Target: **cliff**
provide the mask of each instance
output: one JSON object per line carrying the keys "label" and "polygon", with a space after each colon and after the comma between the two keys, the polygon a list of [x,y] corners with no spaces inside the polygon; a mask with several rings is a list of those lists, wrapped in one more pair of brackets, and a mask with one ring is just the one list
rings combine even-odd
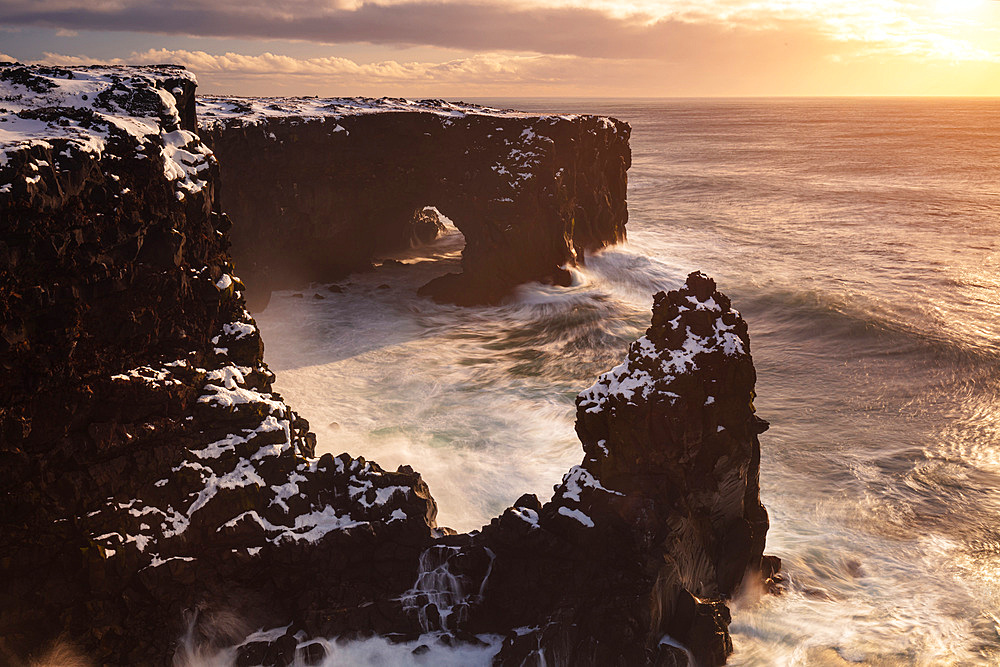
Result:
{"label": "cliff", "polygon": [[406,465],[392,472],[349,454],[315,456],[316,440],[304,421],[273,390],[259,334],[226,246],[230,223],[218,204],[219,163],[194,130],[194,78],[177,67],[40,68],[0,63],[0,499],[0,661],[22,665],[58,638],[73,643],[92,661],[116,664],[167,664],[185,633],[203,648],[231,647],[238,664],[286,664],[296,657],[315,662],[323,650],[309,638],[376,634],[407,639],[431,630],[451,641],[472,641],[483,631],[507,637],[497,663],[610,664],[686,664],[687,654],[670,643],[683,642],[702,664],[721,664],[729,651],[725,602],[745,576],[771,576],[777,563],[761,555],[767,520],[758,496],[760,420],[752,414],[753,368],[746,325],[708,278],[692,274],[683,290],[657,295],[651,328],[630,350],[628,358],[579,397],[577,427],[586,454],[545,505],[527,496],[482,530],[461,536],[435,526],[436,503],[419,475]]}
{"label": "cliff", "polygon": [[497,302],[519,283],[536,280],[568,285],[569,275],[562,266],[583,262],[586,253],[624,240],[627,219],[626,172],[631,163],[628,124],[598,116],[540,116],[437,101],[412,102],[392,99],[249,99],[208,97],[197,103],[202,136],[221,161],[221,207],[240,222],[232,233],[234,261],[247,284],[253,305],[266,304],[270,291],[337,279],[349,272],[369,267],[373,258],[434,236],[433,225],[422,224],[418,212],[432,205],[454,221],[466,238],[461,274],[443,276],[426,285],[421,292],[439,300],[464,304]]}
{"label": "cliff", "polygon": [[[350,456],[312,458],[315,441],[307,426],[271,389],[273,375],[262,361],[263,345],[227,252],[228,218],[219,212],[213,197],[219,173],[216,160],[193,131],[194,77],[180,68],[33,68],[0,64],[0,364],[0,498],[5,509],[0,515],[0,658],[14,665],[61,635],[81,645],[91,660],[128,664],[166,663],[193,612],[207,618],[238,605],[247,624],[276,621],[304,602],[287,591],[306,590],[303,579],[327,584],[319,600],[331,595],[361,603],[405,590],[416,573],[417,556],[431,538],[436,508],[420,476],[407,468],[392,473]],[[341,565],[333,569],[308,566],[319,561]],[[370,629],[368,616],[350,623]],[[206,638],[225,643],[236,636]]]}

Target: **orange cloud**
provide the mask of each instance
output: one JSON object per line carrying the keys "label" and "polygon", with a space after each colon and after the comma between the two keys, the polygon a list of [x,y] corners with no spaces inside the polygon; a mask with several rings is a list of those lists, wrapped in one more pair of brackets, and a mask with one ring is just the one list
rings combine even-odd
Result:
{"label": "orange cloud", "polygon": [[[131,31],[226,37],[237,46],[229,52],[163,49],[117,56],[119,62],[180,62],[200,75],[204,90],[253,94],[478,95],[660,96],[749,95],[1000,95],[1000,1],[981,0],[957,14],[949,14],[938,4],[913,0],[848,0],[835,4],[820,0],[547,0],[543,7],[538,0],[331,0],[317,3],[298,0],[176,0],[170,3],[131,0],[8,0],[0,24]],[[370,43],[384,55],[379,62],[361,62],[336,55],[336,46],[311,48],[331,55],[304,58],[254,50],[255,40],[267,38],[326,45]],[[402,61],[399,48],[421,46],[420,61]],[[48,53],[47,62],[83,63],[89,58]],[[997,22],[976,20],[996,14]]]}

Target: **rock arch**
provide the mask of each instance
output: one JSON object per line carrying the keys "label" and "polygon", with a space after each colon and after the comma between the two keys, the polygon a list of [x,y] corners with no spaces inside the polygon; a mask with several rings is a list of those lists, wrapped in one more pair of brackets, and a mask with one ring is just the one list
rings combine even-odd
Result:
{"label": "rock arch", "polygon": [[337,279],[347,273],[367,267],[374,256],[406,245],[413,232],[413,212],[430,202],[445,208],[467,240],[460,274],[444,276],[425,285],[420,292],[439,300],[467,304],[498,302],[520,283],[535,280],[562,283],[565,279],[564,265],[582,262],[585,253],[625,240],[627,170],[631,163],[628,123],[596,116],[541,116],[433,101],[410,103],[397,100],[239,100],[212,97],[198,101],[202,137],[213,149],[221,165],[221,207],[234,218],[232,255],[249,291],[250,307],[260,306],[272,290]]}

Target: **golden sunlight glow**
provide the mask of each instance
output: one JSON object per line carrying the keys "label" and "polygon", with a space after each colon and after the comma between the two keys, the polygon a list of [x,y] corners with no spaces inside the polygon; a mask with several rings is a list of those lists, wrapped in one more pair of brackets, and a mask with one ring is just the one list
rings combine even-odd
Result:
{"label": "golden sunlight glow", "polygon": [[936,5],[937,11],[943,14],[966,14],[974,11],[983,6],[986,0],[937,0]]}
{"label": "golden sunlight glow", "polygon": [[[212,73],[212,84],[225,91],[222,79],[245,82],[244,94],[266,95],[274,84],[267,74],[284,71],[316,82],[324,91],[364,80],[374,90],[413,95],[412,81],[426,82],[435,95],[466,95],[471,85],[484,96],[544,96],[556,90],[569,96],[726,95],[837,95],[1000,96],[1000,0],[649,0],[270,0],[226,0],[217,6],[245,6],[281,24],[294,17],[282,34],[296,43],[292,54],[259,53],[258,42],[233,38],[237,52],[221,53],[157,47],[122,60],[176,61],[204,74]],[[424,4],[444,13],[451,4],[467,8],[456,21],[478,26],[472,36],[457,28],[438,31],[431,39],[414,38],[406,61],[396,59],[408,29],[391,17],[395,11],[420,13]],[[359,26],[356,36],[347,29],[330,43],[314,35],[326,33],[306,19],[315,13],[317,26],[325,22]],[[58,7],[92,4],[92,0],[0,0],[0,7],[11,2]],[[378,6],[389,23],[383,28],[365,23],[364,8]],[[82,55],[49,53],[45,62],[82,64],[92,59]],[[555,41],[539,17],[551,15],[567,23]],[[494,30],[475,16],[497,16],[510,9],[511,22],[499,21]],[[98,4],[140,5],[154,0],[102,0]],[[0,38],[0,50],[10,54],[13,48]],[[289,94],[298,84],[288,79]]]}

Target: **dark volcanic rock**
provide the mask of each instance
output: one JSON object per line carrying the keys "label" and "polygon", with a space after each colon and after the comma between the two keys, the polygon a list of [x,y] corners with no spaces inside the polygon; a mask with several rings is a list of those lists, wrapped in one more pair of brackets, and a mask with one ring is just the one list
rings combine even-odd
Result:
{"label": "dark volcanic rock", "polygon": [[411,220],[410,227],[412,234],[409,240],[409,245],[412,246],[424,245],[433,243],[441,233],[445,232],[445,226],[436,209],[432,207],[428,207],[415,212]]}
{"label": "dark volcanic rock", "polygon": [[231,643],[276,620],[296,618],[315,633],[374,632],[392,622],[371,603],[400,595],[415,578],[418,554],[431,542],[436,507],[419,475],[406,467],[392,473],[350,455],[314,457],[315,435],[270,387],[274,377],[262,361],[263,345],[226,251],[228,222],[213,197],[218,171],[212,154],[192,131],[194,78],[181,68],[34,68],[0,65],[0,125],[7,133],[0,151],[0,449],[0,662],[17,664],[57,637],[67,637],[98,663],[139,664],[168,663],[188,618],[195,640],[209,646]]}
{"label": "dark volcanic rock", "polygon": [[[322,659],[322,646],[310,638],[381,635],[404,642],[434,630],[440,643],[471,642],[483,631],[506,636],[498,664],[686,665],[685,644],[704,665],[721,664],[730,651],[726,602],[745,576],[771,577],[779,563],[761,556],[768,518],[758,498],[760,420],[752,413],[754,376],[746,325],[709,278],[693,273],[683,290],[657,295],[651,325],[623,362],[578,397],[578,428],[586,459],[568,472],[548,503],[527,494],[480,531],[462,535],[435,526],[436,506],[419,474],[406,465],[393,472],[349,455],[315,457],[316,437],[273,389],[260,338],[226,247],[230,224],[215,200],[218,164],[193,130],[194,78],[178,67],[66,69],[0,65],[0,358],[0,663],[23,664],[59,637],[99,664],[166,664],[192,650],[232,647],[239,665]],[[541,146],[522,188],[522,209],[574,214],[574,230],[539,255],[529,247],[551,237],[552,225],[512,222],[511,241],[472,188],[462,210],[483,212],[490,249],[468,251],[464,281],[490,280],[487,291],[516,279],[490,263],[523,250],[541,277],[560,280],[553,256],[604,241],[592,211],[613,216],[617,198],[575,209],[590,168],[624,188],[627,129],[598,119],[531,119],[460,112],[451,122],[463,130],[452,135],[443,113],[391,113],[381,125],[360,114],[342,120],[390,160],[387,138],[408,136],[416,122],[440,127],[442,143],[469,140],[482,159],[529,159],[516,152]],[[399,210],[418,239],[430,237],[436,221]],[[579,183],[576,190],[542,184],[556,164]],[[287,139],[327,128],[326,121],[298,126],[273,125]],[[364,246],[364,230],[349,225],[338,232]],[[499,149],[479,133],[494,126]],[[594,156],[603,141],[608,163]]]}
{"label": "dark volcanic rock", "polygon": [[444,275],[420,289],[422,294],[461,304],[497,302],[519,283],[535,280],[566,285],[568,273],[559,267],[584,261],[584,254],[624,240],[627,217],[626,172],[631,163],[628,124],[597,116],[537,116],[430,100],[418,103],[389,99],[248,99],[204,98],[199,101],[203,136],[222,162],[222,207],[240,223],[232,234],[234,262],[249,287],[252,309],[265,302],[270,290],[294,288],[310,282],[327,282],[369,266],[376,255],[434,239],[439,228],[424,208],[432,205],[455,222],[466,238],[461,274]]}
{"label": "dark volcanic rock", "polygon": [[684,653],[670,645],[677,641],[689,648],[700,665],[722,665],[733,649],[728,633],[730,615],[725,603],[746,577],[771,577],[777,563],[761,560],[768,520],[759,498],[759,435],[768,424],[755,416],[752,401],[755,378],[746,324],[709,278],[695,272],[681,290],[656,294],[651,327],[630,349],[627,359],[577,398],[577,429],[585,451],[584,462],[567,473],[550,501],[541,506],[535,496],[525,496],[479,533],[442,538],[437,545],[438,570],[446,570],[477,594],[443,600],[450,614],[445,629],[455,633],[507,632],[513,628],[496,660],[497,664],[616,665],[688,664]]}

